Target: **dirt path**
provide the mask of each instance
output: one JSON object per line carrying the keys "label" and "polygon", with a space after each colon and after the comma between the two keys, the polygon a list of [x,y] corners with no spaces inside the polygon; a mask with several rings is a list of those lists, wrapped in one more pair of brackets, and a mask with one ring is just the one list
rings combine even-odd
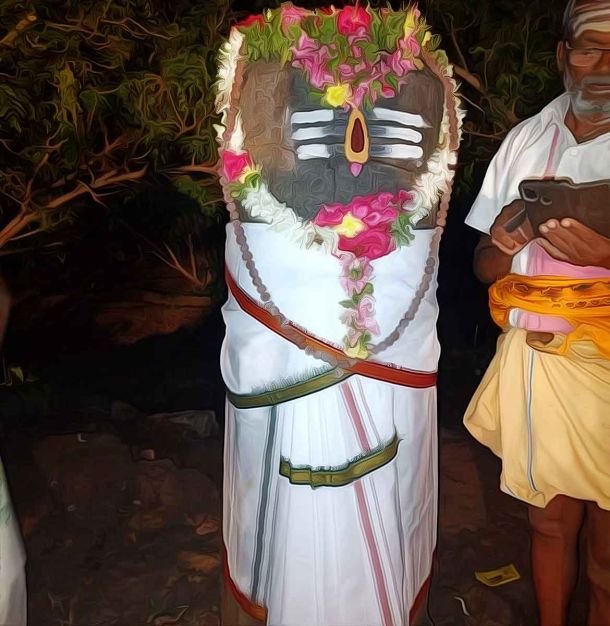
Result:
{"label": "dirt path", "polygon": [[[108,432],[49,435],[6,442],[4,453],[14,496],[22,520],[29,560],[28,570],[30,626],[215,626],[219,624],[220,539],[219,534],[221,442],[219,436],[203,437],[157,422],[157,436],[149,422],[145,449]],[[528,558],[529,541],[525,506],[498,491],[499,462],[461,431],[441,431],[440,529],[437,564],[428,606],[428,621],[435,626],[533,626],[536,622]],[[486,587],[474,578],[475,570],[491,570],[513,563],[522,579],[497,588]],[[574,606],[575,626],[585,622],[582,590]]]}

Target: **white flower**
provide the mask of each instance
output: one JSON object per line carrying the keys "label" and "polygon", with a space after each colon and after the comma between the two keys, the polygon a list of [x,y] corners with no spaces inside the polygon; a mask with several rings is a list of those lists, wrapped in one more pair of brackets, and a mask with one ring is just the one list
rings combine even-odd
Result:
{"label": "white flower", "polygon": [[238,112],[235,118],[235,122],[231,136],[227,139],[226,149],[237,154],[243,153],[243,146],[245,138],[243,128],[243,119],[240,111]]}
{"label": "white flower", "polygon": [[218,71],[217,80],[215,86],[217,94],[216,99],[216,109],[219,114],[229,109],[231,104],[231,95],[236,73],[237,64],[240,59],[240,52],[244,39],[244,35],[234,27],[230,33],[229,38],[221,47],[218,56]]}

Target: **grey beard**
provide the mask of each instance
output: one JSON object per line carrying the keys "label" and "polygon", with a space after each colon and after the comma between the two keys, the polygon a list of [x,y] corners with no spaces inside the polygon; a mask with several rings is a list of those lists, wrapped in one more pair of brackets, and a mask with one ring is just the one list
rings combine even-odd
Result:
{"label": "grey beard", "polygon": [[[587,78],[583,81],[582,85],[576,86],[570,76],[564,75],[564,83],[566,90],[570,97],[573,110],[576,115],[582,115],[595,117],[597,122],[606,123],[610,117],[610,79],[596,79],[596,82],[608,82],[609,88],[607,97],[593,100],[584,97],[584,88],[587,84]],[[599,119],[599,116],[604,119]]]}

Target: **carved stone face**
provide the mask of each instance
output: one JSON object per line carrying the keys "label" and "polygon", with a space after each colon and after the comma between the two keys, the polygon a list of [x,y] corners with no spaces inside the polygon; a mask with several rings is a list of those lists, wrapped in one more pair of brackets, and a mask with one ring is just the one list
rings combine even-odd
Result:
{"label": "carved stone face", "polygon": [[[401,189],[409,190],[418,176],[426,171],[428,159],[437,147],[443,111],[444,94],[442,82],[427,69],[412,72],[394,98],[378,98],[374,106],[348,110],[322,106],[319,97],[311,96],[311,89],[301,71],[290,66],[258,61],[245,65],[237,105],[243,117],[244,148],[261,167],[263,176],[274,196],[292,208],[298,216],[307,219],[315,217],[323,204],[348,203],[356,196],[365,196],[387,191],[395,194]],[[420,223],[419,227],[429,227],[433,221],[433,216],[425,223]]]}

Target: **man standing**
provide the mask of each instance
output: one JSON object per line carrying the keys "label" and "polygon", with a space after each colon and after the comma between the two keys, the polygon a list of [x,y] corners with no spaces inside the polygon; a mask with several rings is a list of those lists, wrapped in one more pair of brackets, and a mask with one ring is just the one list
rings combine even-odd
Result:
{"label": "man standing", "polygon": [[[562,40],[556,49],[567,92],[511,131],[491,164],[480,194],[466,221],[483,234],[475,255],[475,272],[482,282],[491,283],[490,302],[493,317],[503,328],[497,352],[465,414],[465,424],[472,435],[503,459],[501,490],[530,504],[533,574],[542,626],[560,626],[567,623],[568,606],[577,573],[578,534],[585,518],[587,527],[587,573],[590,584],[589,625],[610,625],[610,239],[584,224],[589,217],[549,219],[535,227],[524,216],[525,202],[520,198],[519,183],[526,179],[570,179],[574,183],[596,183],[610,180],[610,0],[572,0],[566,9]],[[610,221],[610,205],[597,212]]]}

